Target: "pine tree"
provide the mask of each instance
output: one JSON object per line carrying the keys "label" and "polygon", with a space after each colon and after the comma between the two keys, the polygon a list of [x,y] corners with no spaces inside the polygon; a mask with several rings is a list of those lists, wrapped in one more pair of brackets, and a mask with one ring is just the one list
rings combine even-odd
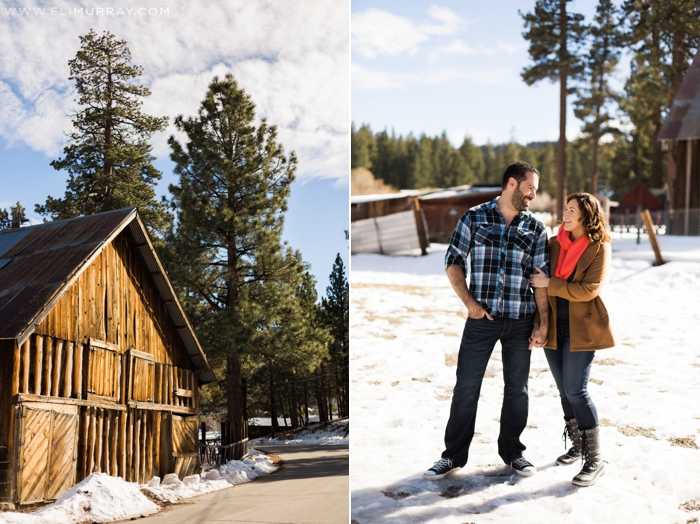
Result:
{"label": "pine tree", "polygon": [[334,373],[339,414],[341,417],[348,416],[349,412],[348,394],[349,390],[349,374],[348,370],[349,358],[349,287],[342,258],[338,252],[329,279],[329,285],[326,289],[326,296],[322,300],[322,313],[325,324],[332,338],[330,349],[331,364]]}
{"label": "pine tree", "polygon": [[609,79],[613,73],[618,62],[623,44],[616,8],[611,0],[600,0],[597,7],[595,18],[589,29],[589,34],[592,41],[589,52],[584,58],[584,72],[582,76],[582,84],[577,91],[577,97],[574,102],[574,114],[584,122],[583,132],[590,144],[590,168],[588,192],[596,195],[598,187],[598,147],[601,138],[606,135],[619,132],[618,128],[612,124],[614,117],[608,108],[619,98],[609,84]]}
{"label": "pine tree", "polygon": [[209,355],[220,375],[226,368],[227,408],[229,422],[238,423],[245,419],[245,399],[243,395],[243,365],[258,365],[260,359],[269,359],[272,351],[281,351],[281,346],[275,347],[270,338],[282,321],[280,316],[290,305],[288,298],[303,279],[306,268],[299,254],[281,241],[284,214],[297,163],[294,152],[286,156],[276,137],[276,128],[263,120],[255,127],[255,106],[251,99],[238,85],[230,73],[224,79],[213,78],[196,117],[177,116],[174,124],[188,139],[184,146],[173,136],[169,140],[179,184],[170,186],[173,208],[177,213],[177,229],[171,241],[172,249],[168,258],[174,278],[183,292],[185,304],[192,308]]}
{"label": "pine tree", "polygon": [[367,124],[363,124],[357,131],[353,122],[351,126],[351,169],[362,167],[368,170],[373,171],[372,160],[375,154],[376,145],[375,138],[370,128]]}
{"label": "pine tree", "polygon": [[566,103],[569,92],[568,80],[577,78],[583,68],[578,54],[584,38],[585,28],[582,15],[567,12],[567,4],[572,0],[536,0],[533,13],[521,14],[526,30],[523,37],[530,42],[529,53],[535,64],[523,70],[522,77],[526,84],[531,85],[545,79],[560,83],[560,113],[559,140],[557,150],[557,203],[560,207],[566,195]]}
{"label": "pine tree", "polygon": [[0,231],[20,228],[25,223],[29,222],[29,220],[26,216],[25,209],[19,202],[9,208],[9,212],[5,209],[0,209]]}
{"label": "pine tree", "polygon": [[164,204],[156,200],[153,187],[162,175],[152,164],[151,146],[147,142],[153,134],[164,129],[168,119],[149,116],[141,111],[142,101],[151,91],[134,81],[141,76],[143,68],[131,64],[131,55],[126,42],[105,31],[100,37],[92,30],[86,35],[80,37],[81,47],[74,58],[68,62],[70,70],[69,79],[75,81],[80,110],[76,111],[72,122],[74,130],[70,135],[70,144],[64,148],[64,157],[50,163],[57,170],[66,170],[69,175],[67,189],[63,198],[48,197],[45,204],[36,206],[37,212],[55,219],[67,218],[133,206],[137,207],[145,222],[154,230],[163,232],[171,219]]}

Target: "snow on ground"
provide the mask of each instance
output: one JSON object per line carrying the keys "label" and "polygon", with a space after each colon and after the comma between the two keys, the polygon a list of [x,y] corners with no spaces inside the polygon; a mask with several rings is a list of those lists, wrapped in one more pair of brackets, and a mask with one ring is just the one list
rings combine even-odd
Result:
{"label": "snow on ground", "polygon": [[700,380],[700,237],[658,237],[666,265],[653,267],[654,256],[645,234],[638,245],[634,234],[613,233],[612,271],[603,295],[619,345],[596,353],[589,388],[599,413],[606,473],[594,487],[578,488],[569,483],[581,465],[555,466],[554,459],[566,449],[561,439],[563,420],[558,394],[541,348],[533,351],[530,378],[530,415],[522,439],[527,448],[525,456],[540,469],[530,479],[516,475],[498,457],[496,442],[503,388],[500,346],[495,348],[483,382],[474,438],[467,466],[438,482],[424,481],[421,473],[440,457],[455,377],[457,353],[467,311],[454,294],[443,271],[444,245],[433,245],[426,257],[353,256],[351,262],[351,408],[355,424],[351,460],[351,515],[354,523],[474,523],[501,522],[538,523],[547,522],[684,523],[700,522]]}
{"label": "snow on ground", "polygon": [[334,445],[349,445],[349,419],[343,419],[329,422],[324,424],[318,424],[310,426],[297,431],[283,432],[279,433],[275,438],[263,438],[255,439],[250,441],[250,445],[277,444],[311,444]]}
{"label": "snow on ground", "polygon": [[192,475],[179,480],[176,474],[166,475],[164,479],[154,478],[147,484],[142,485],[125,481],[120,477],[112,477],[102,473],[94,473],[62,494],[56,502],[30,514],[13,512],[0,512],[0,524],[74,524],[90,522],[102,523],[139,518],[158,512],[161,507],[152,500],[164,503],[175,503],[195,496],[227,488],[233,485],[249,482],[260,476],[276,471],[277,467],[268,456],[253,449],[249,449],[250,457],[240,461],[231,461],[217,469],[212,469],[201,475]]}

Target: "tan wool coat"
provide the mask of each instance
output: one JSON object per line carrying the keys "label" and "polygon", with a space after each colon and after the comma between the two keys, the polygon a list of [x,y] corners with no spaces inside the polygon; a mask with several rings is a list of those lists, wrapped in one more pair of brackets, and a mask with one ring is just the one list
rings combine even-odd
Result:
{"label": "tan wool coat", "polygon": [[[613,347],[615,343],[606,308],[600,296],[601,287],[609,271],[611,258],[611,247],[608,241],[589,245],[578,261],[572,282],[559,278],[551,277],[547,290],[550,308],[550,321],[546,348],[556,349],[557,338],[556,329],[557,317],[556,296],[569,300],[570,351],[590,351]],[[555,236],[549,240],[551,268],[553,274],[561,249]]]}

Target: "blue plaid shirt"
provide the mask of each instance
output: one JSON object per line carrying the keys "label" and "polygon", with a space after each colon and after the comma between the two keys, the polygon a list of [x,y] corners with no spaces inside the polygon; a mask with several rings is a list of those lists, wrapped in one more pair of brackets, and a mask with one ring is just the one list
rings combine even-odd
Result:
{"label": "blue plaid shirt", "polygon": [[537,266],[549,275],[549,258],[546,229],[543,223],[534,218],[529,211],[520,212],[506,229],[503,216],[496,205],[498,197],[491,201],[471,208],[460,219],[451,237],[445,258],[445,266],[460,265],[466,271],[466,258],[471,254],[469,289],[475,300],[491,315],[500,315],[512,318],[520,318],[534,313],[536,309],[534,294],[529,282],[530,276]]}

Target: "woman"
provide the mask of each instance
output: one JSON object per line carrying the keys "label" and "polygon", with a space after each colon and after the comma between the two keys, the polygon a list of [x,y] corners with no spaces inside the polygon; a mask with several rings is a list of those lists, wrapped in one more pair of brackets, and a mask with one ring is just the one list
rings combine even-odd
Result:
{"label": "woman", "polygon": [[579,486],[592,486],[604,472],[604,465],[601,459],[598,414],[586,388],[595,351],[615,345],[606,309],[599,295],[610,266],[611,253],[610,240],[605,230],[604,217],[596,198],[587,193],[575,193],[569,196],[557,236],[550,239],[550,257],[553,274],[552,279],[538,269],[531,279],[532,287],[546,287],[550,306],[550,316],[548,340],[545,344],[545,354],[560,394],[565,420],[565,430],[573,444],[569,451],[557,459],[558,465],[570,465],[582,456],[584,463],[580,473],[573,478],[572,483]]}

